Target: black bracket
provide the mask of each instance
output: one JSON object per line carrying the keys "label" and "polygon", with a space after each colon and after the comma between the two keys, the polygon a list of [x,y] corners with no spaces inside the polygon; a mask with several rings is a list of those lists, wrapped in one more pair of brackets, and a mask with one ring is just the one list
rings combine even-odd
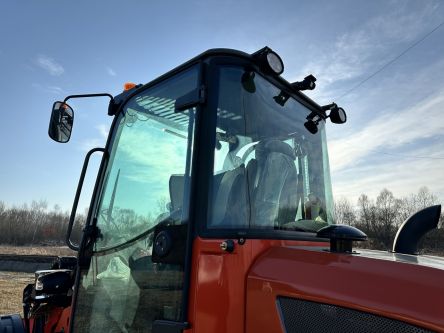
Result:
{"label": "black bracket", "polygon": [[184,111],[193,107],[199,104],[201,104],[205,103],[206,97],[206,92],[205,87],[203,84],[201,87],[197,88],[186,94],[176,99],[175,104],[175,112],[179,112]]}

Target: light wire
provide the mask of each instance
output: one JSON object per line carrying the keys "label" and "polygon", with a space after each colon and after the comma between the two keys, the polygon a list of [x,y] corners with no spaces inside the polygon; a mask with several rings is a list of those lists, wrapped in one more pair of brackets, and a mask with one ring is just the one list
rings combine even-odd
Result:
{"label": "light wire", "polygon": [[372,78],[399,59],[400,58],[413,48],[415,47],[427,38],[442,26],[444,25],[444,21],[443,21],[425,35],[407,48],[394,58],[385,64],[366,78],[348,90],[337,98],[335,99],[338,100],[344,97],[359,87]]}

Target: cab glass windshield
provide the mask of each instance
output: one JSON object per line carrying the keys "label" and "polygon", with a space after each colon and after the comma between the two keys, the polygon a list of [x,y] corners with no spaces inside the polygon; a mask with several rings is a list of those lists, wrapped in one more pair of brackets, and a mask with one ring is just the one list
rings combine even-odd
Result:
{"label": "cab glass windshield", "polygon": [[172,251],[176,255],[168,261],[156,260],[153,246],[160,227],[183,231],[176,238],[183,242],[187,239],[187,232],[191,166],[196,110],[192,108],[177,112],[175,105],[177,99],[195,89],[198,84],[198,70],[194,67],[138,93],[127,102],[115,123],[109,160],[107,165],[98,207],[96,213],[96,219],[99,236],[94,244],[94,251],[88,267],[81,268],[78,292],[76,320],[73,328],[77,332],[150,332],[154,320],[178,321],[182,315],[183,285],[185,251]]}
{"label": "cab glass windshield", "polygon": [[231,229],[267,229],[315,232],[332,222],[332,196],[324,122],[320,121],[316,135],[311,133],[303,126],[312,111],[301,103],[291,97],[284,101],[280,98],[281,90],[256,73],[233,67],[224,67],[220,69],[216,137],[213,173],[208,224],[208,228]]}

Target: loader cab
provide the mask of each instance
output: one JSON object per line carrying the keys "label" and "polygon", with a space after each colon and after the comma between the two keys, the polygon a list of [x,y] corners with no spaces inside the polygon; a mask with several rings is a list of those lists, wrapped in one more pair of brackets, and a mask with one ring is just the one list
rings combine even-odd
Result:
{"label": "loader cab", "polygon": [[262,63],[266,56],[219,49],[208,51],[148,84],[134,88],[112,101],[111,113],[114,117],[91,203],[87,224],[79,251],[77,275],[72,307],[71,330],[76,332],[179,332],[191,327],[195,332],[228,332],[227,322],[236,322],[231,329],[240,331],[245,313],[245,275],[256,256],[270,246],[288,242],[296,244],[324,244],[325,240],[316,237],[316,231],[332,223],[332,197],[325,130],[326,111]]}

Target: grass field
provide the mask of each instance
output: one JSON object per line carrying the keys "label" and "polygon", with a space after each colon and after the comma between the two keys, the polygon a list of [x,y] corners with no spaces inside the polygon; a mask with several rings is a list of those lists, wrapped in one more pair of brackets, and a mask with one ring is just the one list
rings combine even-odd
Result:
{"label": "grass field", "polygon": [[[30,283],[34,282],[34,273],[25,273],[0,271],[0,314],[22,313],[22,293],[25,286]],[[70,256],[77,254],[73,251],[66,247],[37,247],[25,246],[17,247],[0,245],[0,254],[31,255],[39,255]]]}
{"label": "grass field", "polygon": [[8,272],[0,272],[0,314],[5,314],[20,313],[23,317],[22,304],[22,293],[25,286],[30,283],[34,283],[34,274],[30,273]]}
{"label": "grass field", "polygon": [[77,253],[71,250],[65,246],[58,246],[60,247],[53,246],[12,246],[0,245],[0,254],[4,254],[27,255],[40,255],[63,256],[75,256]]}

